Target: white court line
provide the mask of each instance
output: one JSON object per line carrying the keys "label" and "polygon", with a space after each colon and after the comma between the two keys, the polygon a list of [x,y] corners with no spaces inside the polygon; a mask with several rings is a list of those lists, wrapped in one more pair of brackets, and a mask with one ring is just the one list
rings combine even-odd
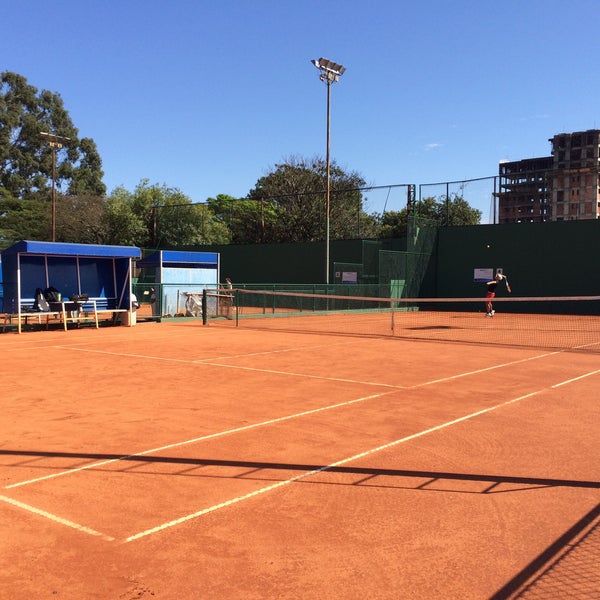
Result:
{"label": "white court line", "polygon": [[[365,457],[451,426],[491,412],[532,397],[544,392],[547,388],[540,389],[518,397],[472,413],[385,444],[319,468],[259,489],[247,494],[229,500],[167,522],[152,528],[133,535],[125,539],[125,543],[133,541],[164,530],[201,516],[246,500],[300,480],[313,475]],[[550,388],[556,388],[599,373],[600,369],[550,386]]]}
{"label": "white court line", "polygon": [[582,375],[551,386],[553,388],[557,388],[571,383],[600,373],[600,369],[593,371]]}
{"label": "white court line", "polygon": [[255,368],[237,365],[233,365],[216,362],[212,359],[196,359],[192,360],[136,354],[122,353],[107,351],[78,348],[65,347],[65,349],[90,353],[94,353],[133,358],[142,358],[146,359],[195,365],[201,365],[266,373],[320,380],[368,385],[379,387],[385,387],[397,389],[409,389],[405,386],[349,379],[322,376],[303,373]]}
{"label": "white court line", "polygon": [[520,401],[538,394],[544,390],[542,389],[519,397],[469,414],[447,422],[407,436],[402,438],[354,455],[327,465],[262,488],[249,493],[226,501],[162,524],[130,536],[125,539],[125,544],[186,522],[204,515],[246,500],[319,473],[365,457],[440,430]]}
{"label": "white court line", "polygon": [[92,529],[78,524],[43,510],[34,507],[11,498],[1,495],[0,496],[0,500],[7,503],[15,506],[19,508],[69,527],[90,535],[100,537],[107,541],[114,541],[115,537],[108,536]]}
{"label": "white court line", "polygon": [[504,367],[540,359],[562,353],[560,351],[556,351],[533,356],[522,359],[499,364],[459,374],[425,382],[411,387],[411,389],[448,381],[493,370]]}
{"label": "white court line", "polygon": [[101,467],[118,461],[132,459],[138,456],[143,456],[170,449],[181,447],[187,445],[236,433],[283,422],[289,420],[326,411],[381,397],[387,394],[390,394],[397,390],[391,390],[327,406],[309,410],[294,414],[219,432],[214,433],[183,441],[170,444],[128,455],[93,463],[79,467],[8,485],[3,489],[11,489],[66,475],[72,474],[87,470]]}
{"label": "white court line", "polygon": [[[74,468],[8,485],[3,489],[10,489],[27,485],[50,479],[101,467],[118,461],[131,459],[137,456],[144,456],[168,449],[176,448],[223,436],[273,424],[350,405],[356,403],[380,397],[398,390],[416,389],[434,383],[440,383],[468,375],[472,375],[507,366],[541,358],[555,353],[539,355],[481,369],[462,374],[455,375],[433,381],[406,387],[399,386],[389,391],[306,411],[241,427],[223,431],[143,451]],[[260,369],[250,369],[262,372],[274,372]],[[118,354],[110,352],[100,351],[101,353]]]}
{"label": "white court line", "polygon": [[66,347],[65,349],[118,356],[181,363],[203,365],[281,375],[299,377],[329,381],[393,388],[398,390],[415,388],[443,382],[521,363],[539,359],[561,353],[558,351],[541,354],[480,369],[422,383],[411,386],[406,386],[367,381],[331,377],[294,372],[227,364],[216,362],[214,358],[208,359],[198,359],[190,360],[137,354],[121,353],[108,351]]}

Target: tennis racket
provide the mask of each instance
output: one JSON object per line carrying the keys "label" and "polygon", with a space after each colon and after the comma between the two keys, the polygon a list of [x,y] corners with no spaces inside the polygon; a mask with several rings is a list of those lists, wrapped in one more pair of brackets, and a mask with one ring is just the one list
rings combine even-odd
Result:
{"label": "tennis racket", "polygon": [[504,276],[507,292],[510,293],[512,291],[507,277],[506,275]]}

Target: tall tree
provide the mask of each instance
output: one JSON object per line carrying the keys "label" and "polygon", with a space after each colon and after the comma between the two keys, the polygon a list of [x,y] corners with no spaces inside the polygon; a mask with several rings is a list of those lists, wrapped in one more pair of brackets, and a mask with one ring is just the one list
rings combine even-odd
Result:
{"label": "tall tree", "polygon": [[97,244],[104,244],[108,235],[105,217],[106,201],[99,196],[85,195],[62,195],[57,199],[56,208],[57,220],[56,233],[56,238],[63,242]]}
{"label": "tall tree", "polygon": [[276,207],[271,201],[262,199],[257,200],[245,199],[237,199],[228,195],[220,194],[215,198],[208,198],[207,203],[208,207],[217,220],[225,226],[229,233],[231,243],[260,243],[265,242],[273,230],[277,219]]}
{"label": "tall tree", "polygon": [[[290,157],[286,162],[279,164],[267,175],[258,180],[255,188],[250,191],[247,199],[257,203],[254,213],[254,221],[259,223],[260,238],[244,240],[250,242],[313,241],[326,239],[326,164],[323,159]],[[338,239],[376,236],[376,221],[363,212],[363,196],[360,188],[365,187],[365,180],[356,172],[346,172],[333,162],[330,166],[330,239]],[[232,231],[233,237],[236,240],[236,232]]]}
{"label": "tall tree", "polygon": [[0,187],[5,188],[15,199],[49,199],[53,164],[52,147],[39,137],[41,132],[50,133],[68,139],[61,148],[56,148],[55,161],[55,186],[61,193],[103,196],[106,191],[102,178],[101,160],[94,142],[91,138],[79,139],[78,133],[59,95],[46,90],[39,91],[28,83],[25,77],[9,71],[0,73]]}
{"label": "tall tree", "polygon": [[414,218],[420,227],[430,225],[436,226],[445,225],[475,225],[480,223],[482,211],[472,208],[460,194],[453,194],[447,198],[444,196],[436,197],[427,197],[415,204],[413,215],[409,216],[406,207],[399,211],[390,211],[383,214],[380,219],[380,225],[379,238],[403,237],[407,235],[409,219]]}
{"label": "tall tree", "polygon": [[50,226],[50,215],[47,202],[39,200],[30,200],[26,201],[14,198],[5,190],[0,190],[0,248],[8,247],[14,242],[24,239],[41,240],[46,239]]}
{"label": "tall tree", "polygon": [[114,190],[106,201],[105,219],[110,243],[123,243],[150,248],[159,248],[226,243],[230,241],[229,232],[226,225],[218,220],[205,204],[192,204],[192,200],[176,188],[150,183],[148,179],[142,179],[132,193],[121,187]]}

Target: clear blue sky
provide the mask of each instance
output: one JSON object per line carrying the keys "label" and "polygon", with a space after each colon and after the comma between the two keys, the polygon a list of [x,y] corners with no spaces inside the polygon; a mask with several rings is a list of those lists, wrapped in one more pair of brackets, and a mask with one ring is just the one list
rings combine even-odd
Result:
{"label": "clear blue sky", "polygon": [[[326,89],[310,61],[321,56],[345,65],[348,71],[332,89],[331,156],[344,169],[359,172],[369,185],[422,184],[496,176],[500,161],[550,155],[549,138],[558,133],[600,128],[600,80],[598,76],[600,0],[418,0],[236,0],[53,0],[1,0],[0,69],[21,73],[33,87],[59,93],[81,137],[94,138],[103,161],[104,180],[109,192],[121,185],[132,192],[141,179],[178,188],[196,203],[223,193],[242,198],[275,165],[292,156],[325,156],[326,128]],[[405,206],[405,193],[386,190],[368,194],[367,211],[399,210]],[[465,197],[489,219],[492,186],[488,183],[468,187]],[[443,187],[423,187],[423,196],[445,193]]]}

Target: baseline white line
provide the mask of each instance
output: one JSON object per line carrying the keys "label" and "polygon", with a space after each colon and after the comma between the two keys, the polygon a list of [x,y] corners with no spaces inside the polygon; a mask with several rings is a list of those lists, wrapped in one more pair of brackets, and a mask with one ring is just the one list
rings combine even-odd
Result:
{"label": "baseline white line", "polygon": [[469,414],[447,422],[407,436],[366,451],[362,452],[327,465],[262,488],[249,493],[226,501],[167,522],[128,537],[124,541],[128,543],[186,522],[217,510],[222,509],[308,477],[365,457],[440,430],[501,408],[541,393],[542,389],[496,405]]}
{"label": "baseline white line", "polygon": [[114,541],[115,538],[101,533],[85,526],[73,522],[48,512],[8,497],[0,495],[0,500],[37,515],[93,536],[100,537],[107,541]]}
{"label": "baseline white line", "polygon": [[306,411],[236,428],[218,432],[179,442],[174,443],[128,455],[93,463],[79,467],[11,484],[4,487],[4,489],[11,489],[66,475],[74,474],[79,472],[104,466],[116,462],[124,460],[133,459],[138,456],[144,456],[156,453],[162,451],[196,443],[269,425],[280,423],[289,420],[330,410],[381,397],[392,393],[397,390],[391,390],[323,407],[312,409]]}

